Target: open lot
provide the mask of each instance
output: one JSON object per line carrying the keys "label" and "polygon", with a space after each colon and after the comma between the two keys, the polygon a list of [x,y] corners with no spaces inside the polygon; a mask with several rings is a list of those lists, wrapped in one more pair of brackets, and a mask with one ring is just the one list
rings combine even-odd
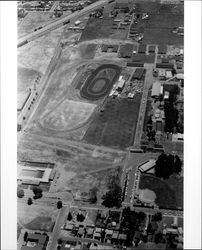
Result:
{"label": "open lot", "polygon": [[88,120],[88,119],[91,115],[96,105],[92,104],[86,103],[77,102],[69,100],[64,100],[56,106],[56,108],[51,111],[42,118],[39,122],[42,126],[44,128],[53,131],[51,132],[58,131],[65,131],[74,129],[75,127],[79,127]]}
{"label": "open lot", "polygon": [[53,207],[47,206],[49,207],[42,205],[44,206],[36,205],[32,204],[31,206],[22,203],[18,203],[17,206],[17,210],[18,220],[20,224],[21,225],[22,225],[26,228],[32,230],[41,230],[48,231],[48,232],[52,231],[55,221],[58,211],[58,209]]}
{"label": "open lot", "polygon": [[99,144],[112,147],[125,148],[132,145],[133,140],[136,128],[136,125],[138,117],[141,98],[141,94],[136,94],[133,100],[123,99],[122,98],[118,99],[113,99],[109,98],[104,107],[104,112],[99,112],[95,115],[94,119],[91,123],[89,128],[84,136],[84,140],[90,143],[95,144]]}
{"label": "open lot", "polygon": [[178,45],[182,45],[184,40],[184,38],[183,36],[179,36],[175,34],[172,33],[172,29],[156,28],[145,28],[144,33],[144,37],[142,41],[142,42],[146,44],[157,44]]}
{"label": "open lot", "polygon": [[110,35],[111,28],[113,24],[113,18],[106,18],[106,17],[102,19],[96,18],[90,18],[85,28],[82,33],[81,37],[80,38],[80,42],[88,40],[104,38],[108,38]]}
{"label": "open lot", "polygon": [[36,12],[29,12],[26,16],[22,21],[18,27],[18,37],[22,37],[34,31],[35,28],[43,27],[44,26],[49,22],[54,21],[54,20],[50,18],[51,14],[51,13],[46,12],[42,11],[38,11]]}
{"label": "open lot", "polygon": [[183,206],[183,179],[180,177],[172,176],[167,180],[161,180],[161,179],[151,175],[145,174],[141,174],[139,186],[140,189],[149,189],[155,192],[156,196],[156,201],[155,201],[158,206],[169,209],[170,208],[182,208]]}
{"label": "open lot", "polygon": [[83,45],[82,45],[80,49],[82,54],[82,58],[87,59],[93,59],[95,55],[97,44],[85,44]]}

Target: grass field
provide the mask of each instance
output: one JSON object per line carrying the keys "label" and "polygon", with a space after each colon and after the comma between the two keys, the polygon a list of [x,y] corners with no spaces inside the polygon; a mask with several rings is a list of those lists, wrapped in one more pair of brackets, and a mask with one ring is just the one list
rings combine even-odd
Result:
{"label": "grass field", "polygon": [[39,230],[44,231],[51,232],[54,226],[55,221],[54,223],[51,218],[51,217],[40,216],[36,218],[32,220],[32,221],[25,225],[26,228],[32,230]]}
{"label": "grass field", "polygon": [[142,28],[142,32],[144,32],[144,36],[142,42],[142,43],[147,44],[156,44],[179,45],[183,45],[183,37],[172,33],[174,27],[184,26],[183,4],[176,5],[172,4],[161,4],[157,2],[150,2],[144,1],[136,4],[136,9],[137,13],[145,13],[143,12],[149,13],[149,17],[147,21],[141,19],[136,26],[137,29],[140,25]]}
{"label": "grass field", "polygon": [[183,45],[183,43],[184,37],[172,33],[172,29],[158,28],[145,28],[144,33],[144,37],[142,41],[142,43],[149,44],[160,44],[175,45],[180,46],[178,45]]}
{"label": "grass field", "polygon": [[105,18],[101,19],[95,18],[93,19],[89,19],[87,24],[85,28],[82,33],[80,40],[80,42],[88,40],[104,38],[108,38],[110,34],[111,28],[113,23],[113,19],[111,18]]}
{"label": "grass field", "polygon": [[183,180],[182,178],[178,178],[174,176],[170,177],[170,179],[164,181],[154,176],[149,175],[145,174],[141,174],[139,188],[142,189],[149,189],[155,192],[156,196],[157,196],[156,201],[155,201],[157,205],[168,209],[170,208],[174,208],[183,207]]}
{"label": "grass field", "polygon": [[169,14],[165,13],[167,14],[151,14],[149,17],[148,21],[146,25],[147,28],[151,27],[152,28],[165,28],[167,29],[177,27],[179,26],[183,26],[184,21],[183,23],[184,16],[182,15],[177,15]]}
{"label": "grass field", "polygon": [[133,100],[123,99],[108,99],[108,100],[104,108],[104,112],[98,112],[95,117],[85,135],[84,140],[90,143],[95,144],[99,144],[107,146],[122,148],[122,149],[132,145],[138,117],[141,98],[141,94],[137,94]]}

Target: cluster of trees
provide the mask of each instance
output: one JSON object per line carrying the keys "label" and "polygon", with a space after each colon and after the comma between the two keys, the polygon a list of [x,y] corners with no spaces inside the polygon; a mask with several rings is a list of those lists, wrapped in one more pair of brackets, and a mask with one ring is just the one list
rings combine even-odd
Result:
{"label": "cluster of trees", "polygon": [[34,187],[33,190],[34,195],[33,199],[37,199],[41,198],[43,194],[42,193],[42,189],[38,188],[39,187]]}
{"label": "cluster of trees", "polygon": [[133,211],[128,207],[123,209],[122,218],[121,227],[127,229],[127,244],[130,245],[131,245],[134,237],[135,231],[139,231],[139,227],[140,227],[142,222],[145,220],[146,216],[147,215],[143,212],[137,212]]}
{"label": "cluster of trees", "polygon": [[162,214],[160,212],[156,212],[158,213],[154,214],[153,219],[155,221],[161,221],[162,219]]}
{"label": "cluster of trees", "polygon": [[169,99],[165,101],[164,105],[165,117],[165,132],[173,132],[177,129],[178,115],[178,111],[175,106],[177,98],[178,92],[179,92],[179,88],[177,85],[173,85],[172,88],[168,89],[170,94]]}
{"label": "cluster of trees", "polygon": [[89,192],[89,199],[90,203],[95,204],[97,201],[97,196],[98,188],[96,187],[94,187],[90,189]]}
{"label": "cluster of trees", "polygon": [[60,209],[63,207],[62,201],[58,201],[57,204],[57,208]]}
{"label": "cluster of trees", "polygon": [[168,155],[164,153],[162,153],[158,158],[156,162],[155,171],[156,178],[157,177],[165,179],[168,179],[171,175],[175,173],[178,174],[182,171],[182,162],[179,157],[178,155],[172,155],[170,154]]}
{"label": "cluster of trees", "polygon": [[109,174],[107,185],[108,191],[103,197],[103,201],[102,204],[107,207],[117,207],[117,208],[121,207],[122,197],[122,189],[120,183],[120,178],[121,168],[119,167],[115,172],[111,172],[110,176]]}
{"label": "cluster of trees", "polygon": [[19,189],[18,187],[17,192],[17,197],[19,198],[23,198],[24,196],[24,190],[23,189]]}
{"label": "cluster of trees", "polygon": [[79,222],[83,222],[85,220],[85,216],[81,213],[78,213],[77,216],[77,221]]}

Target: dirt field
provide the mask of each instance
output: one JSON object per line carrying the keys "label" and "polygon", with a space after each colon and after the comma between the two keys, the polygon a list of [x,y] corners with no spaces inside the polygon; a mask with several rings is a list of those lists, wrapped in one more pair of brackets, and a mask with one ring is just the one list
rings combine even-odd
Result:
{"label": "dirt field", "polygon": [[83,44],[85,45],[81,45],[80,49],[82,54],[82,58],[87,59],[93,59],[95,55],[97,44]]}
{"label": "dirt field", "polygon": [[124,149],[132,144],[139,112],[139,108],[141,99],[141,94],[135,94],[134,100],[122,99],[113,99],[109,98],[104,107],[104,112],[100,112],[96,114],[94,119],[91,124],[84,137],[84,140],[90,143],[112,147],[116,147]]}
{"label": "dirt field", "polygon": [[48,206],[49,207],[45,206],[33,205],[33,204],[30,206],[26,204],[18,203],[17,208],[18,222],[26,228],[28,229],[35,230],[39,230],[52,231],[53,226],[59,209]]}
{"label": "dirt field", "polygon": [[97,105],[85,103],[66,100],[64,100],[56,106],[56,108],[51,111],[42,118],[39,122],[45,129],[56,131],[60,131],[71,130],[75,128],[80,126],[88,120],[94,110],[95,106]]}
{"label": "dirt field", "polygon": [[41,27],[45,26],[48,22],[54,21],[55,20],[50,18],[51,13],[46,12],[42,11],[43,12],[37,11],[39,12],[29,12],[26,16],[22,21],[18,27],[18,37],[22,37],[34,31],[35,28]]}

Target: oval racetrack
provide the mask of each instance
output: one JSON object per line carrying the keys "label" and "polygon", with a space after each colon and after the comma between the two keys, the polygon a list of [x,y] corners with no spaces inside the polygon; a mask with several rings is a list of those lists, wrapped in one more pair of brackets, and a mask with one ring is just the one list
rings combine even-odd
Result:
{"label": "oval racetrack", "polygon": [[114,83],[117,81],[121,71],[121,69],[118,65],[110,64],[105,64],[100,66],[95,70],[94,70],[90,76],[86,81],[80,92],[81,97],[91,100],[97,100],[103,97],[109,93]]}

